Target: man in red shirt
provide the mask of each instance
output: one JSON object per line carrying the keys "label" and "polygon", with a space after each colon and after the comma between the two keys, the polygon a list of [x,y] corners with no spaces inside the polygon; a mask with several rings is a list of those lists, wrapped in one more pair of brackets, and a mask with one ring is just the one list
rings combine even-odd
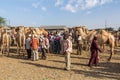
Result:
{"label": "man in red shirt", "polygon": [[33,61],[38,60],[39,57],[38,54],[39,41],[36,34],[35,36],[34,34],[33,39],[32,37],[30,44],[31,42],[32,52],[32,59]]}

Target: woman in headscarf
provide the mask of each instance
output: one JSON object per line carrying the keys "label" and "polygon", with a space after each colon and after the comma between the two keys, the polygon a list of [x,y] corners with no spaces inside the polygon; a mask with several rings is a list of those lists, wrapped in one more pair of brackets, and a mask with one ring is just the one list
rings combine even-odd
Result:
{"label": "woman in headscarf", "polygon": [[99,47],[98,48],[97,39],[97,35],[95,35],[91,44],[90,51],[91,49],[91,58],[90,58],[88,66],[92,67],[92,66],[94,63],[96,67],[98,64],[98,51],[102,52],[101,51]]}

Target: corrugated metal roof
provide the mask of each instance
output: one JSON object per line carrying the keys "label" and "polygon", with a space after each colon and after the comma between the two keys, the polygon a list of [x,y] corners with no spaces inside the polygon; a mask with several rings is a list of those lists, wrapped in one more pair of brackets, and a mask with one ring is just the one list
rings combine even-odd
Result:
{"label": "corrugated metal roof", "polygon": [[66,29],[68,27],[64,26],[42,26],[39,28],[51,29]]}

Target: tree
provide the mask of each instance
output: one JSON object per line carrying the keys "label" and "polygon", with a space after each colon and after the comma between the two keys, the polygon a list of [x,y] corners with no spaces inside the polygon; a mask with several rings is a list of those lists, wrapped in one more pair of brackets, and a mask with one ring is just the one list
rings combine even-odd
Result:
{"label": "tree", "polygon": [[114,28],[110,27],[109,27],[105,29],[109,31],[114,31]]}
{"label": "tree", "polygon": [[118,31],[120,31],[120,27],[119,26]]}
{"label": "tree", "polygon": [[6,21],[5,18],[4,18],[0,16],[0,26],[5,26],[6,25]]}

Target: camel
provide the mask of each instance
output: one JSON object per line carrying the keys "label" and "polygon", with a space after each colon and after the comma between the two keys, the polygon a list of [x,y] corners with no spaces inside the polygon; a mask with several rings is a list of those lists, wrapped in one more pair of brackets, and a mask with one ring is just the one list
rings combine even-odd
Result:
{"label": "camel", "polygon": [[119,41],[119,31],[114,31],[112,32],[115,38],[115,46],[118,47]]}
{"label": "camel", "polygon": [[[30,34],[31,34],[32,38],[34,35],[37,35],[38,39],[39,38],[43,35],[44,35],[48,36],[48,32],[43,28],[39,29],[40,28],[29,28],[27,31],[26,29],[27,33],[26,31],[26,36]],[[41,42],[39,42],[39,45],[41,45]],[[49,49],[47,50],[48,52],[49,54]],[[39,39],[39,41],[40,41],[40,40]]]}
{"label": "camel", "polygon": [[[18,33],[15,34],[15,38],[17,46],[17,52],[19,55],[20,56],[21,51],[24,51],[25,49],[25,38],[24,27],[22,26],[20,26],[16,28],[16,32]],[[23,55],[24,57],[24,52]]]}
{"label": "camel", "polygon": [[[115,41],[115,40],[114,36],[110,33],[104,30],[94,31],[96,30],[88,31],[87,28],[86,30],[84,26],[84,30],[85,29],[84,31],[82,27],[77,27],[77,30],[75,32],[75,36],[77,36],[79,34],[82,36],[84,41],[87,41],[87,45],[91,43],[92,40],[95,35],[99,36],[98,37],[98,43],[101,47],[102,46],[105,44],[109,44],[110,50],[110,57],[107,59],[110,61],[114,53]],[[89,46],[90,46],[91,45],[89,45]],[[104,50],[104,47],[103,48]]]}
{"label": "camel", "polygon": [[25,28],[25,32],[26,38],[29,34],[34,35],[36,34],[38,37],[39,38],[41,34],[49,35],[48,34],[48,32],[43,28],[40,29],[38,28],[27,27]]}
{"label": "camel", "polygon": [[[90,31],[85,28],[85,26],[78,26],[73,28],[74,29],[75,42],[77,42],[77,39],[79,34],[82,37],[83,48],[85,48],[87,51],[89,46],[86,46],[86,45],[88,45],[88,41],[86,40],[86,37],[87,37],[88,33],[90,33]],[[85,47],[84,47],[85,46]]]}
{"label": "camel", "polygon": [[0,26],[0,39],[1,41],[1,36],[3,29],[4,28]]}
{"label": "camel", "polygon": [[[15,39],[17,46],[17,52],[19,55],[20,57],[20,52],[24,50],[25,46],[25,40],[28,36],[29,35],[33,36],[36,35],[38,36],[38,38],[42,35],[40,34],[44,34],[48,35],[48,32],[44,29],[42,27],[42,29],[30,27],[19,26],[17,27],[13,27],[12,30],[15,34]],[[24,55],[24,54],[23,53],[23,55]]]}
{"label": "camel", "polygon": [[[114,56],[114,51],[115,43],[115,39],[114,35],[113,35],[105,30],[102,30],[98,31],[94,31],[94,33],[92,36],[88,36],[91,37],[87,39],[90,40],[91,40],[94,36],[95,35],[99,36],[98,37],[98,43],[102,49],[102,46],[104,51],[105,49],[104,44],[109,44],[110,50],[110,57],[107,59],[110,61],[112,57],[113,54]],[[91,38],[91,39],[90,39],[90,38]]]}
{"label": "camel", "polygon": [[5,52],[5,50],[8,54],[9,57],[9,51],[11,42],[11,38],[10,37],[7,33],[7,30],[6,29],[2,29],[5,31],[1,33],[1,41],[0,39],[1,43],[1,50],[2,56]]}
{"label": "camel", "polygon": [[98,41],[101,46],[103,45],[103,50],[104,48],[104,44],[109,44],[110,50],[110,57],[108,58],[109,62],[114,54],[115,43],[115,39],[114,35],[113,35],[110,33],[104,30],[101,30],[101,33],[98,34]]}

